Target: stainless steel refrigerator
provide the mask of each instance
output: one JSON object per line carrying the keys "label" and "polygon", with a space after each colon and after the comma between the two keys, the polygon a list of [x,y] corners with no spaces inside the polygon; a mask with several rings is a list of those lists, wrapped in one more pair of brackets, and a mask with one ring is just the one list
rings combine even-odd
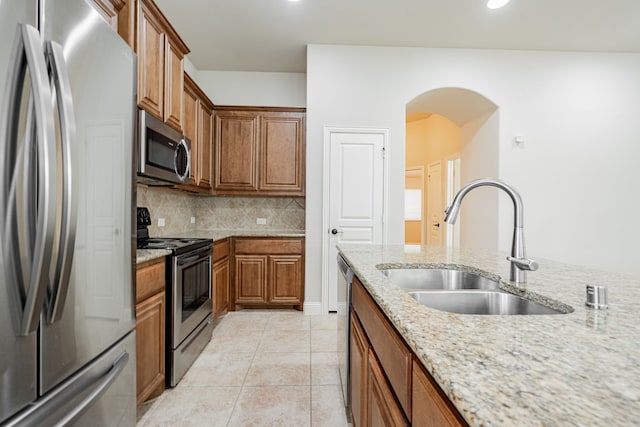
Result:
{"label": "stainless steel refrigerator", "polygon": [[133,426],[135,422],[135,308],[133,295],[134,263],[132,255],[136,229],[132,229],[135,189],[133,170],[136,79],[136,56],[85,0],[0,0],[0,347],[0,425],[50,425]]}

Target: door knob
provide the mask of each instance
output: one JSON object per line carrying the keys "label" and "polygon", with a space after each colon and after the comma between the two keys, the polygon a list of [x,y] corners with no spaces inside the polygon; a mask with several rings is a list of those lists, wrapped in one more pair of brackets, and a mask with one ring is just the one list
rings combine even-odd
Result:
{"label": "door knob", "polygon": [[438,227],[440,227],[440,223],[434,223],[433,226]]}
{"label": "door knob", "polygon": [[331,231],[331,234],[335,235],[341,233],[343,232],[339,231],[335,228],[334,227]]}

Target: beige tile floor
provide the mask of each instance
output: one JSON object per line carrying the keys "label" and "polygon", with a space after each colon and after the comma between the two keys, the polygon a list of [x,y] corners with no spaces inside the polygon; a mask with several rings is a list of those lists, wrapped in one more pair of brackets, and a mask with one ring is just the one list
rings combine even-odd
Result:
{"label": "beige tile floor", "polygon": [[139,411],[138,427],[167,426],[290,426],[337,427],[347,426],[337,368],[336,335],[336,315],[306,316],[296,311],[254,311],[246,310],[227,314],[214,330],[211,341],[176,388],[167,390],[153,402],[143,406]]}

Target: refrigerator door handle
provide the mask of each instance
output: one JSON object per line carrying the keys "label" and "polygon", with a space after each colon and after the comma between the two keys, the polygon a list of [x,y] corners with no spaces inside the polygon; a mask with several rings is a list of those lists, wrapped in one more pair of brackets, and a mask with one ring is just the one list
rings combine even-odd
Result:
{"label": "refrigerator door handle", "polygon": [[[8,211],[0,210],[0,231],[4,247],[3,251],[5,259],[10,265],[4,270],[8,276],[6,282],[16,288],[10,291],[14,294],[14,318],[16,322],[16,333],[19,337],[28,335],[37,329],[46,291],[54,241],[56,182],[56,157],[52,99],[47,70],[39,32],[32,25],[18,24],[12,50],[4,101],[0,118],[0,150],[3,166],[0,176],[0,198]],[[21,241],[27,248],[21,251],[20,242],[13,239],[16,235],[16,195],[19,176],[18,157],[25,155],[25,165],[38,174],[37,215],[35,234],[23,231],[27,237]],[[31,96],[28,107],[35,113],[35,132],[37,144],[37,167],[31,160],[30,148],[26,150],[22,147],[17,151],[17,144],[21,98],[27,69],[29,73],[31,84]],[[32,118],[28,118],[28,132],[32,132]],[[26,256],[27,262],[23,266],[20,253]],[[25,144],[29,143],[32,134],[27,134]],[[33,237],[33,246],[25,241]],[[27,274],[20,274],[23,268],[28,270]]]}
{"label": "refrigerator door handle", "polygon": [[71,380],[69,385],[62,388],[57,393],[51,393],[38,403],[32,406],[13,419],[8,422],[7,427],[27,427],[44,425],[49,426],[66,426],[71,424],[84,414],[111,386],[126,366],[129,360],[129,353],[125,350],[115,360],[108,371],[103,374],[96,376],[92,374],[82,379],[82,372],[78,374],[75,381]]}
{"label": "refrigerator door handle", "polygon": [[60,120],[62,172],[62,201],[60,238],[52,291],[47,306],[47,319],[50,324],[61,319],[68,289],[75,244],[77,220],[77,200],[75,196],[73,175],[74,155],[72,148],[76,135],[75,117],[70,82],[62,48],[59,44],[48,40],[46,47],[47,60],[50,66],[52,82],[55,86],[57,103]]}
{"label": "refrigerator door handle", "polygon": [[129,354],[125,350],[114,363],[109,371],[94,384],[93,389],[84,399],[65,415],[56,425],[66,426],[71,424],[96,402],[118,377],[128,362],[129,358]]}

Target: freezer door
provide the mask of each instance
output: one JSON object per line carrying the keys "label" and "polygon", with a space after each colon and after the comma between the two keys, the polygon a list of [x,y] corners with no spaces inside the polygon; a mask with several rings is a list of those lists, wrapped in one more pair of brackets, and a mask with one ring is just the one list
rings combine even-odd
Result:
{"label": "freezer door", "polygon": [[[136,58],[129,47],[85,0],[44,0],[43,37],[49,53],[49,60],[58,64],[54,57],[56,44],[64,60],[59,75],[69,81],[69,95],[61,89],[56,90],[57,106],[62,98],[71,99],[73,106],[72,123],[66,127],[74,129],[69,151],[71,155],[70,182],[65,175],[59,177],[58,182],[69,183],[72,193],[66,203],[61,184],[59,194],[60,206],[57,213],[58,228],[56,243],[72,235],[73,252],[64,251],[63,245],[56,245],[57,272],[52,269],[50,286],[41,328],[40,393],[44,394],[99,355],[134,328],[133,263],[132,253],[135,237],[132,227],[134,187],[133,168],[136,79]],[[60,111],[59,138],[64,140],[65,112]],[[71,267],[68,274],[60,273],[65,256]],[[63,163],[65,142],[59,141],[62,152],[57,158]],[[66,165],[59,165],[59,174],[68,174]],[[68,203],[70,215],[63,214]]]}
{"label": "freezer door", "polygon": [[8,421],[4,427],[51,426],[98,427],[104,426],[129,427],[135,425],[135,343],[135,331],[132,331],[123,339],[110,348],[107,352],[59,385],[28,408]]}
{"label": "freezer door", "polygon": [[[0,425],[7,418],[36,398],[36,334],[32,333],[26,336],[18,336],[17,318],[11,318],[16,312],[16,302],[12,297],[17,290],[18,283],[8,277],[4,260],[8,251],[13,251],[3,229],[0,240],[0,342],[2,346],[0,353]],[[14,65],[15,59],[10,57],[18,23],[24,23],[35,27],[37,23],[36,1],[10,0],[0,1],[0,63],[0,106],[5,104],[9,74],[9,67]],[[13,142],[7,141],[0,137],[0,161],[4,162],[8,151],[16,150],[15,141],[24,141],[25,133],[25,126],[23,122]],[[0,210],[5,213],[8,202],[3,197],[0,201]],[[9,114],[4,108],[0,107],[0,115]],[[1,166],[0,173],[5,174],[9,172]],[[30,84],[27,80],[23,87],[28,88]],[[23,96],[23,107],[28,99]],[[5,144],[12,144],[11,148]]]}

